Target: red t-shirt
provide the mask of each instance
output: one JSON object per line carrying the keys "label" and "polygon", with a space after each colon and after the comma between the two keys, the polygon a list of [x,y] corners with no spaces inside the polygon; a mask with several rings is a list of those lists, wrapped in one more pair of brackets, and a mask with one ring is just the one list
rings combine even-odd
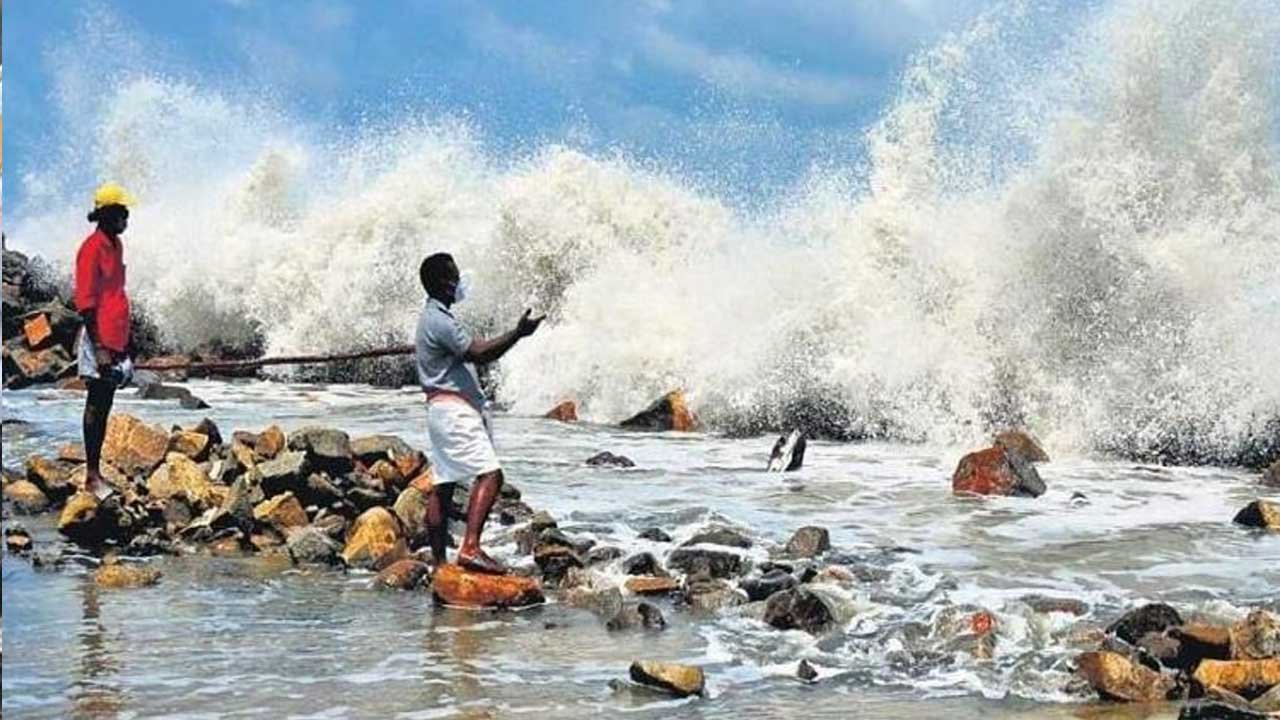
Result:
{"label": "red t-shirt", "polygon": [[128,346],[130,326],[129,300],[125,292],[126,267],[123,261],[123,248],[120,239],[113,241],[100,230],[96,230],[82,243],[77,254],[75,278],[75,303],[79,311],[96,310],[96,336],[104,348],[123,353]]}

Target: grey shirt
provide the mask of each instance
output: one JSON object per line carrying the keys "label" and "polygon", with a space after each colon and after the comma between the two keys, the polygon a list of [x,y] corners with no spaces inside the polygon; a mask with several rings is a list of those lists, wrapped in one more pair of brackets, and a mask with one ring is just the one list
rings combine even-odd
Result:
{"label": "grey shirt", "polygon": [[450,391],[462,395],[477,409],[486,408],[486,400],[473,367],[463,359],[472,341],[471,337],[441,302],[429,297],[420,316],[416,332],[416,359],[419,382],[425,391]]}

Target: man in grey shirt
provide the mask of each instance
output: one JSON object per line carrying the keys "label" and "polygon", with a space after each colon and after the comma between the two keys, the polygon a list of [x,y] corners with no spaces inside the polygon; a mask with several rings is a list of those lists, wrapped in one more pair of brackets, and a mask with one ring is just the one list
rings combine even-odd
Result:
{"label": "man in grey shirt", "polygon": [[427,397],[432,469],[435,485],[427,501],[425,527],[436,565],[446,562],[447,534],[446,510],[457,482],[475,478],[467,509],[465,534],[457,555],[458,564],[473,571],[500,574],[506,569],[481,550],[479,543],[482,530],[504,480],[494,447],[487,403],[473,366],[497,361],[521,339],[534,333],[546,316],[533,318],[527,309],[513,330],[491,339],[473,339],[452,314],[451,306],[463,299],[465,287],[453,258],[445,252],[427,257],[420,266],[420,279],[428,297],[419,320],[415,341],[418,378]]}

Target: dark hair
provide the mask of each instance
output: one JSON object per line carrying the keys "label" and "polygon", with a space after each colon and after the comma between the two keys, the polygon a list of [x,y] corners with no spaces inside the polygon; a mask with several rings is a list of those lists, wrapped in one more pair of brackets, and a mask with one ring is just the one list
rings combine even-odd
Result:
{"label": "dark hair", "polygon": [[128,214],[128,209],[124,205],[116,204],[111,204],[96,208],[87,214],[87,220],[92,223],[100,223],[122,213],[126,218]]}
{"label": "dark hair", "polygon": [[430,255],[424,259],[420,266],[420,280],[423,287],[430,295],[433,290],[440,290],[450,265],[455,264],[451,254],[441,252]]}

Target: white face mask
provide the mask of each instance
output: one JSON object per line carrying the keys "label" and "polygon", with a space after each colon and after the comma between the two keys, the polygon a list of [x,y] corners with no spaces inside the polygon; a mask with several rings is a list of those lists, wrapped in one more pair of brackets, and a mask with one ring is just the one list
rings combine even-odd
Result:
{"label": "white face mask", "polygon": [[454,296],[454,301],[455,303],[463,301],[468,296],[470,288],[470,276],[463,276],[459,281],[455,287]]}

